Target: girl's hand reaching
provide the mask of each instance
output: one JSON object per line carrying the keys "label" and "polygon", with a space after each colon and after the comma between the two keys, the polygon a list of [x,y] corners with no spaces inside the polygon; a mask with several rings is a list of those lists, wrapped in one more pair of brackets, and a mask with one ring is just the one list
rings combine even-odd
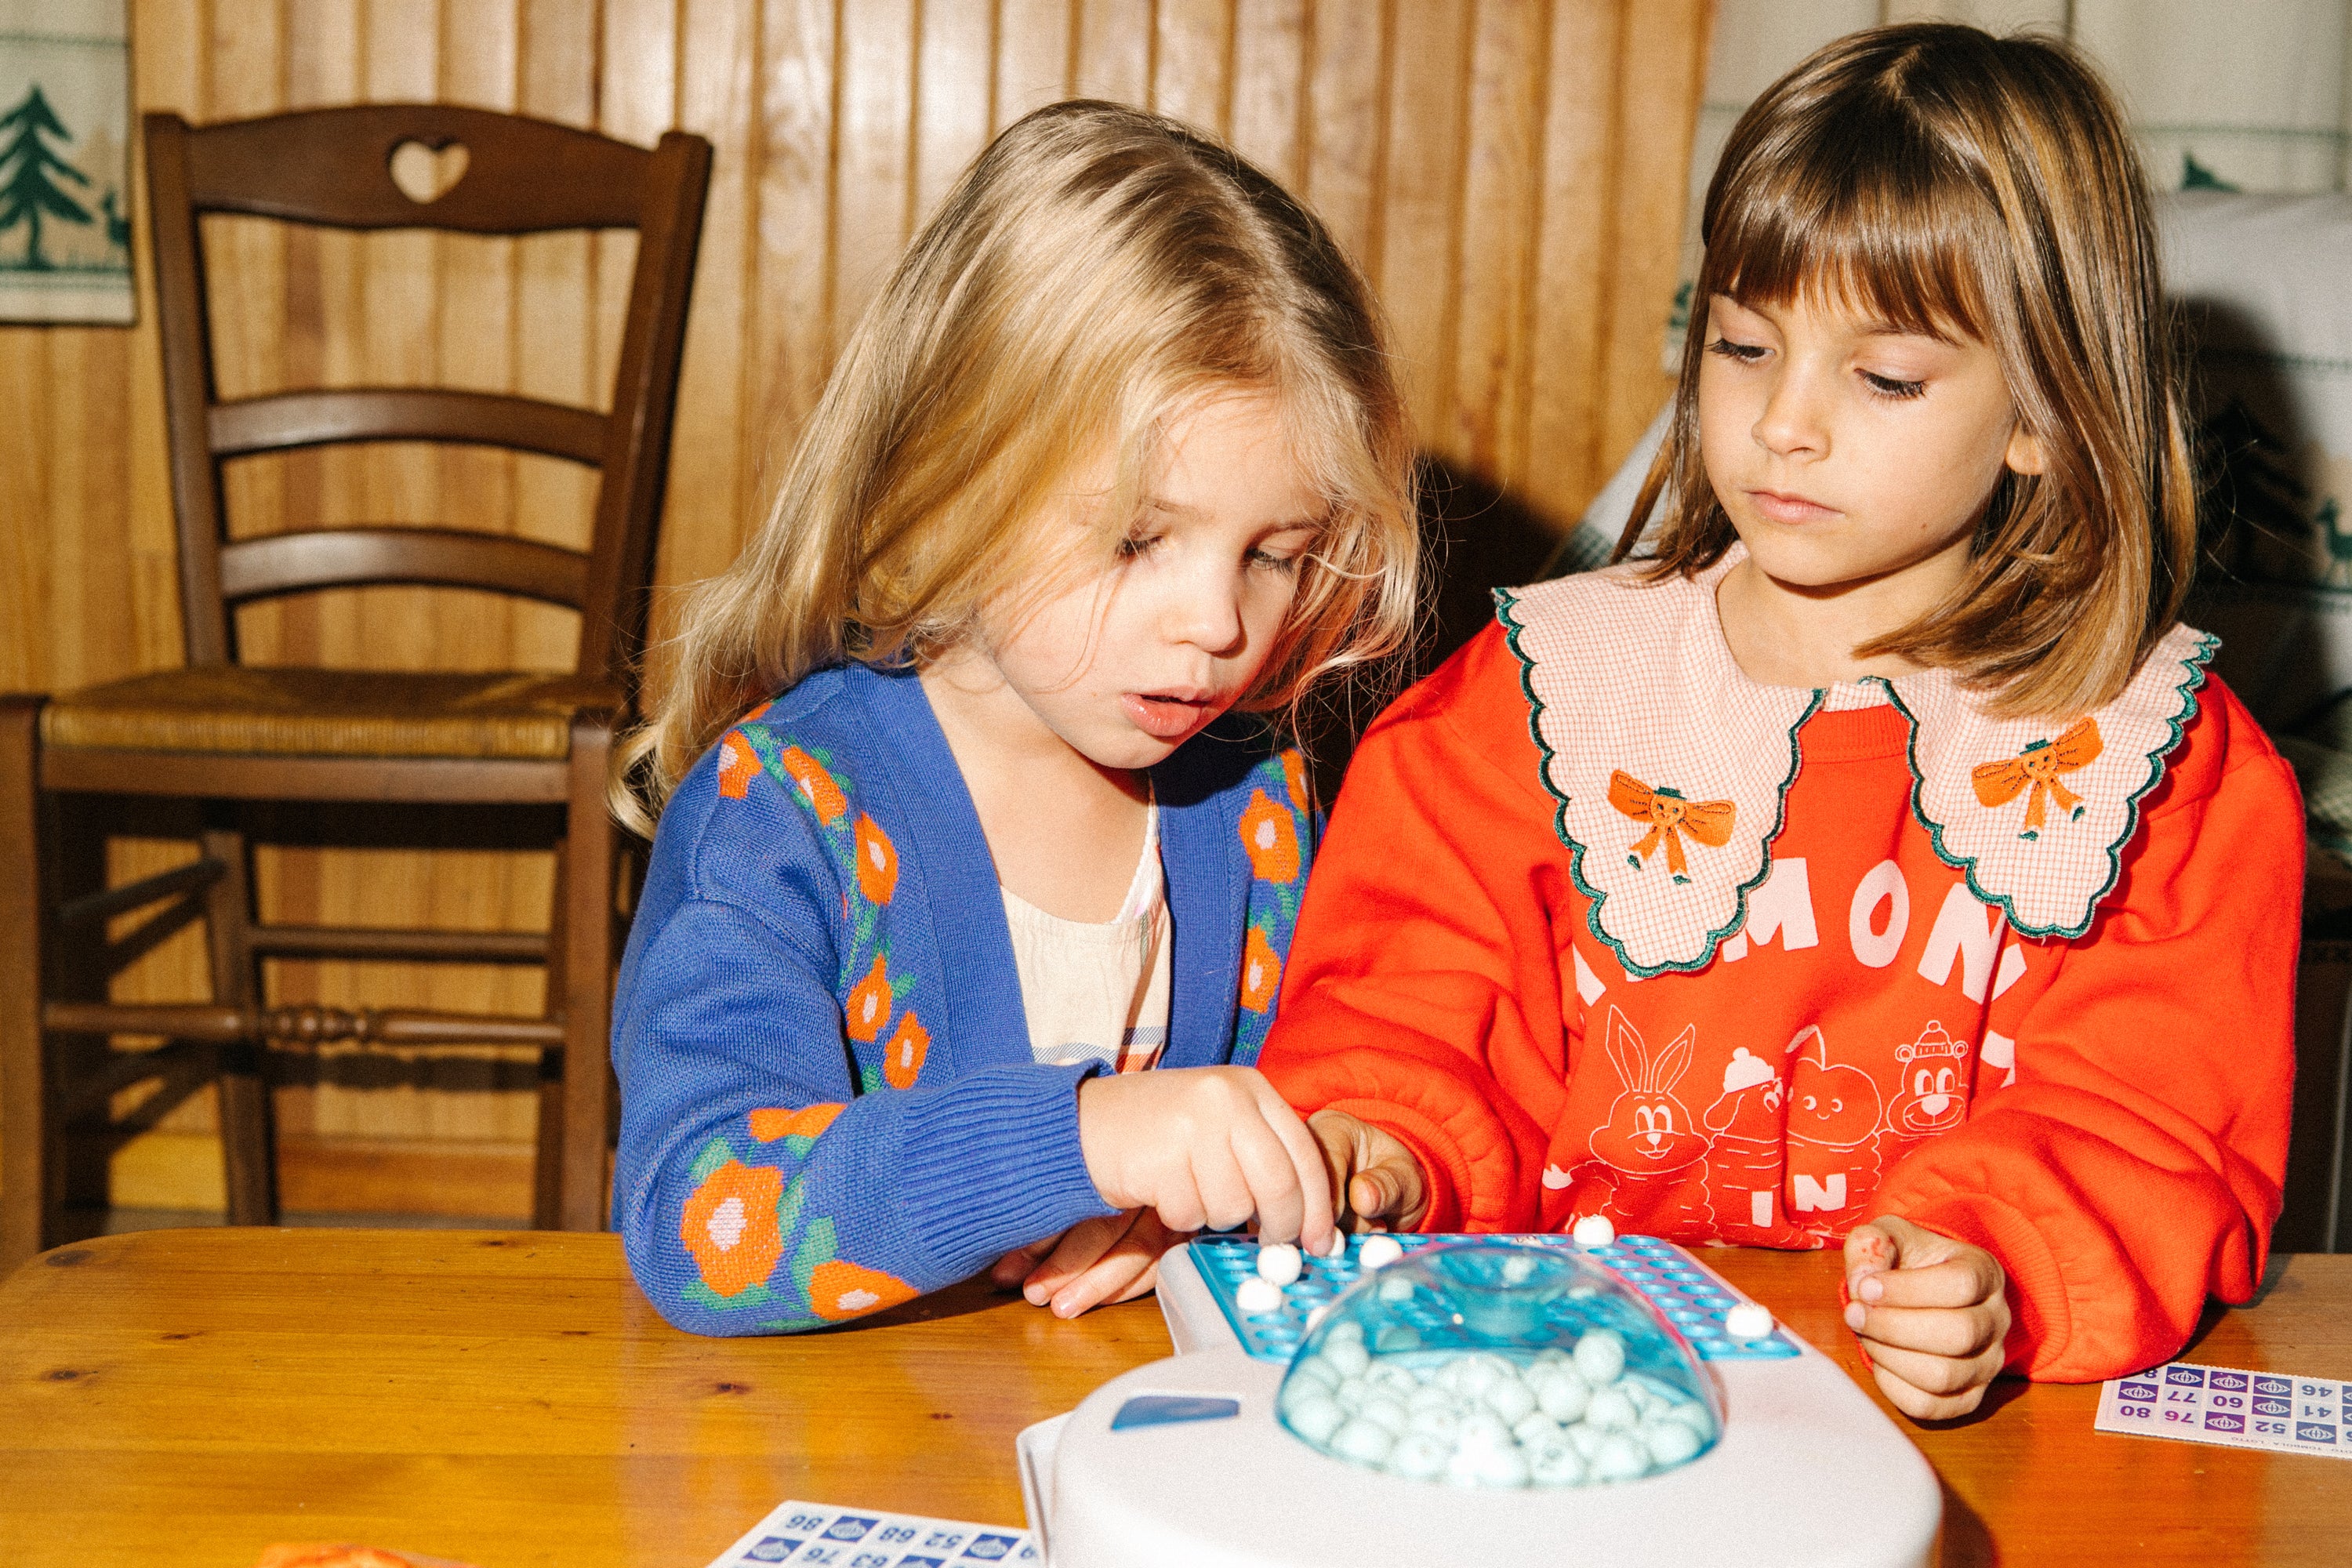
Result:
{"label": "girl's hand reaching", "polygon": [[1136,1209],[1081,1222],[1066,1231],[1006,1255],[992,1269],[992,1281],[1001,1289],[1020,1289],[1030,1304],[1048,1308],[1058,1317],[1072,1318],[1096,1306],[1130,1300],[1151,1291],[1156,1283],[1157,1262],[1169,1248],[1189,1238],[1190,1233],[1171,1231],[1151,1209]]}
{"label": "girl's hand reaching", "polygon": [[1310,1117],[1309,1125],[1323,1152],[1338,1198],[1338,1224],[1357,1231],[1376,1226],[1393,1230],[1416,1229],[1427,1208],[1426,1185],[1417,1160],[1402,1142],[1387,1131],[1344,1112],[1326,1110]]}
{"label": "girl's hand reaching", "polygon": [[1883,1216],[1853,1228],[1843,1244],[1848,1297],[1843,1320],[1863,1342],[1879,1387],[1897,1407],[1916,1420],[1949,1419],[1973,1412],[2004,1363],[2011,1313],[2005,1297],[2005,1272],[1990,1252],[1893,1216]]}
{"label": "girl's hand reaching", "polygon": [[1080,1146],[1089,1176],[1103,1201],[1118,1208],[1155,1210],[1158,1223],[1172,1232],[1233,1228],[1255,1218],[1262,1240],[1300,1243],[1312,1251],[1328,1247],[1334,1228],[1322,1152],[1296,1113],[1254,1068],[1222,1067],[1167,1069],[1090,1078],[1077,1090]]}

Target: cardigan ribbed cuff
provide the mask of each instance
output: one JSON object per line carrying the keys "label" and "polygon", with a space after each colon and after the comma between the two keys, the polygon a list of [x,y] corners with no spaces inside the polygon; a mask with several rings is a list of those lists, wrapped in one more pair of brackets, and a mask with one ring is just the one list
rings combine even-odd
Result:
{"label": "cardigan ribbed cuff", "polygon": [[1101,1068],[1097,1063],[1080,1067],[1012,1066],[987,1069],[960,1079],[940,1093],[909,1095],[902,1116],[897,1196],[915,1241],[945,1279],[960,1279],[1016,1247],[1057,1233],[1084,1219],[1117,1212],[1100,1199],[1087,1171],[1078,1132],[1077,1085]]}

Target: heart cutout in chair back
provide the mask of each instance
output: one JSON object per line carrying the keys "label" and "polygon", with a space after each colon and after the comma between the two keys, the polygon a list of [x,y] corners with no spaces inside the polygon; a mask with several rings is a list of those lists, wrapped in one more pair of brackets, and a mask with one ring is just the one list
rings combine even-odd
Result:
{"label": "heart cutout in chair back", "polygon": [[447,142],[435,148],[416,140],[406,140],[394,146],[389,159],[389,174],[394,184],[411,201],[422,206],[436,202],[461,181],[469,164],[468,150],[462,142]]}

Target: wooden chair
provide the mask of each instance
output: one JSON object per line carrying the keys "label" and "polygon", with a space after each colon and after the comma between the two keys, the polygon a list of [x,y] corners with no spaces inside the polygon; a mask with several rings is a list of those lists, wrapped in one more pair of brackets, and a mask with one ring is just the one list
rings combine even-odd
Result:
{"label": "wooden chair", "polygon": [[[603,1224],[617,853],[603,795],[615,721],[629,711],[710,150],[702,138],[672,131],[652,151],[548,122],[444,105],[381,105],[301,112],[193,129],[174,114],[150,114],[144,124],[187,666],[51,698],[0,697],[0,844],[24,848],[0,877],[0,1270],[63,1238],[67,1126],[105,1121],[111,1092],[159,1074],[217,1078],[231,1224],[270,1224],[276,1217],[274,1129],[262,1063],[265,1041],[353,1039],[416,1045],[492,1042],[541,1047],[535,1223],[589,1229]],[[421,227],[493,235],[628,227],[639,237],[610,413],[477,392],[397,388],[305,391],[223,402],[213,374],[200,218],[236,213],[353,230]],[[560,820],[555,910],[549,934],[341,929],[258,922],[248,843],[265,801],[450,806],[469,833],[485,807],[510,808],[523,830]],[[592,544],[584,553],[507,536],[419,528],[358,527],[230,540],[224,523],[223,463],[248,453],[387,439],[475,443],[551,455],[600,469]],[[576,667],[566,674],[417,674],[252,667],[238,663],[234,606],[270,596],[374,583],[467,586],[572,606],[581,613]],[[546,963],[548,1009],[542,1020],[268,1005],[259,963],[277,956]],[[127,795],[201,802],[201,858],[167,874],[110,890],[78,821]],[[106,1002],[105,975],[120,957],[199,917],[207,925],[213,995],[206,1004],[132,1006]],[[394,183],[392,154],[408,142],[467,149],[457,183],[423,205]],[[108,920],[161,903],[138,933],[107,943]],[[115,1051],[115,1033],[169,1037],[161,1052]]]}

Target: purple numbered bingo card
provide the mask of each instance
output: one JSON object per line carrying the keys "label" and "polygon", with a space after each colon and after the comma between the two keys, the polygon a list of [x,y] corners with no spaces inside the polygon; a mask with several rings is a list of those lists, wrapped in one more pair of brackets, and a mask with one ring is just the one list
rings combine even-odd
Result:
{"label": "purple numbered bingo card", "polygon": [[1028,1532],[1001,1527],[787,1500],[713,1562],[709,1568],[764,1568],[770,1564],[812,1564],[828,1568],[993,1568],[1000,1563],[1041,1568],[1043,1560]]}
{"label": "purple numbered bingo card", "polygon": [[2289,1453],[2352,1459],[2352,1433],[2347,1433],[2345,1419],[2352,1386],[2339,1381],[2175,1362],[2104,1384],[2095,1426],[2097,1430]]}

